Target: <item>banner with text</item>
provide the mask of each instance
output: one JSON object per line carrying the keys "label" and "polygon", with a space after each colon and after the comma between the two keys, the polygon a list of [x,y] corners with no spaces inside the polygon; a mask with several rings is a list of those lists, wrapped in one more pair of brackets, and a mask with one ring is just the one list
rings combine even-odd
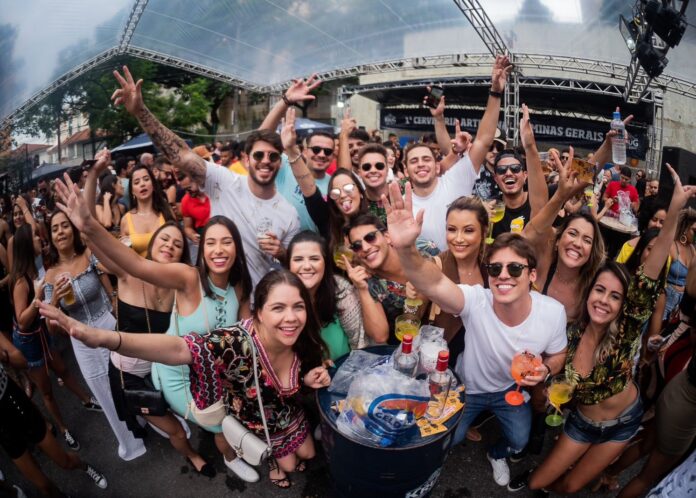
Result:
{"label": "banner with text", "polygon": [[[547,141],[592,149],[597,147],[603,142],[606,132],[609,128],[609,119],[604,123],[596,121],[557,116],[539,115],[533,115],[531,119],[535,136],[538,141]],[[434,132],[433,118],[428,109],[381,109],[380,114],[380,122],[381,128],[391,128],[422,132]],[[482,114],[476,111],[456,109],[446,111],[450,115],[445,118],[448,129],[453,134],[456,121],[458,118],[461,129],[475,134],[480,122]],[[645,129],[628,126],[629,140],[627,151],[628,156],[644,160],[649,144],[648,134]],[[498,127],[502,129],[503,123],[499,120]],[[459,116],[450,116],[455,113]]]}

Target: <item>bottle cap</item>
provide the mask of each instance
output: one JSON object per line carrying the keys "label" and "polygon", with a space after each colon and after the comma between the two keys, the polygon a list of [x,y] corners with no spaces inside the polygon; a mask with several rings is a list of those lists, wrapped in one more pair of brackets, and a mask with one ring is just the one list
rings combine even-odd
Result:
{"label": "bottle cap", "polygon": [[619,120],[621,119],[621,115],[619,111],[615,111],[614,113],[613,111],[613,119],[615,120]]}
{"label": "bottle cap", "polygon": [[449,351],[444,351],[444,350],[439,352],[438,357],[436,369],[438,371],[446,371],[448,367],[449,359]]}
{"label": "bottle cap", "polygon": [[410,334],[405,334],[402,339],[402,346],[401,348],[403,353],[411,353],[412,349],[412,344],[413,338]]}

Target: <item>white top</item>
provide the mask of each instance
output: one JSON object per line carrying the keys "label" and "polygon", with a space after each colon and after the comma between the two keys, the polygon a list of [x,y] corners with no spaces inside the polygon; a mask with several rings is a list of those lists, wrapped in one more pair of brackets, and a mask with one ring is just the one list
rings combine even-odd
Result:
{"label": "white top", "polygon": [[563,305],[554,299],[536,292],[531,292],[532,302],[531,312],[522,323],[514,327],[507,326],[498,319],[493,310],[493,298],[490,289],[485,289],[480,285],[458,285],[465,297],[465,305],[460,315],[466,329],[465,338],[465,351],[458,357],[455,371],[463,379],[467,393],[476,394],[500,392],[505,390],[515,383],[510,371],[513,357],[517,351],[527,350],[538,355],[542,353],[553,354],[560,352],[567,347],[566,324],[566,314]]}
{"label": "white top", "polygon": [[205,186],[202,190],[209,196],[211,203],[211,216],[223,215],[231,219],[236,225],[240,233],[253,286],[255,286],[263,276],[275,266],[281,267],[274,259],[259,249],[257,236],[268,231],[274,233],[286,249],[294,235],[299,231],[300,222],[296,209],[281,195],[277,191],[273,198],[267,200],[256,197],[250,190],[247,176],[241,176],[211,162],[207,162]]}
{"label": "white top", "polygon": [[452,202],[462,196],[471,196],[474,184],[478,176],[468,155],[466,155],[440,177],[436,179],[436,187],[428,197],[421,197],[413,193],[413,211],[414,217],[420,209],[424,209],[424,221],[420,236],[425,239],[433,241],[441,251],[447,250],[446,235],[446,213],[449,206]]}

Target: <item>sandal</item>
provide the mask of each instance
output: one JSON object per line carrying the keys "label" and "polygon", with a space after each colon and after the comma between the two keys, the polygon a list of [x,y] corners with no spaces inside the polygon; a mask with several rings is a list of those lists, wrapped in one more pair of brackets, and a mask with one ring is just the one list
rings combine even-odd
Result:
{"label": "sandal", "polygon": [[[289,489],[292,485],[290,478],[285,472],[281,470],[279,466],[275,460],[269,460],[269,479],[272,484],[281,489]],[[279,478],[272,478],[270,474],[274,472],[281,473],[285,474],[285,477]]]}
{"label": "sandal", "polygon": [[295,468],[294,472],[301,473],[305,471],[306,469],[306,464],[305,460],[299,459],[298,458],[298,462]]}
{"label": "sandal", "polygon": [[592,489],[593,492],[597,492],[603,488],[609,491],[614,492],[618,491],[621,487],[618,480],[618,476],[610,475],[603,472],[595,485]]}

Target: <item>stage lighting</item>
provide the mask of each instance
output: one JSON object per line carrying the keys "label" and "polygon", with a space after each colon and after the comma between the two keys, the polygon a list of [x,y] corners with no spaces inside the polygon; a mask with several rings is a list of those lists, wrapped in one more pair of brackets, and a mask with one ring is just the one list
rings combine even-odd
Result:
{"label": "stage lighting", "polygon": [[665,5],[661,2],[656,0],[649,0],[645,5],[644,10],[645,18],[656,34],[672,48],[679,44],[685,32],[687,25],[686,16],[669,5]]}
{"label": "stage lighting", "polygon": [[648,37],[648,39],[640,41],[637,46],[637,56],[638,60],[645,71],[651,78],[657,78],[663,71],[669,61],[665,56],[663,51],[653,46],[651,39],[653,37]]}
{"label": "stage lighting", "polygon": [[628,48],[631,54],[635,53],[637,42],[639,35],[639,29],[636,23],[635,18],[628,22],[621,14],[619,24],[620,32],[625,41]]}

